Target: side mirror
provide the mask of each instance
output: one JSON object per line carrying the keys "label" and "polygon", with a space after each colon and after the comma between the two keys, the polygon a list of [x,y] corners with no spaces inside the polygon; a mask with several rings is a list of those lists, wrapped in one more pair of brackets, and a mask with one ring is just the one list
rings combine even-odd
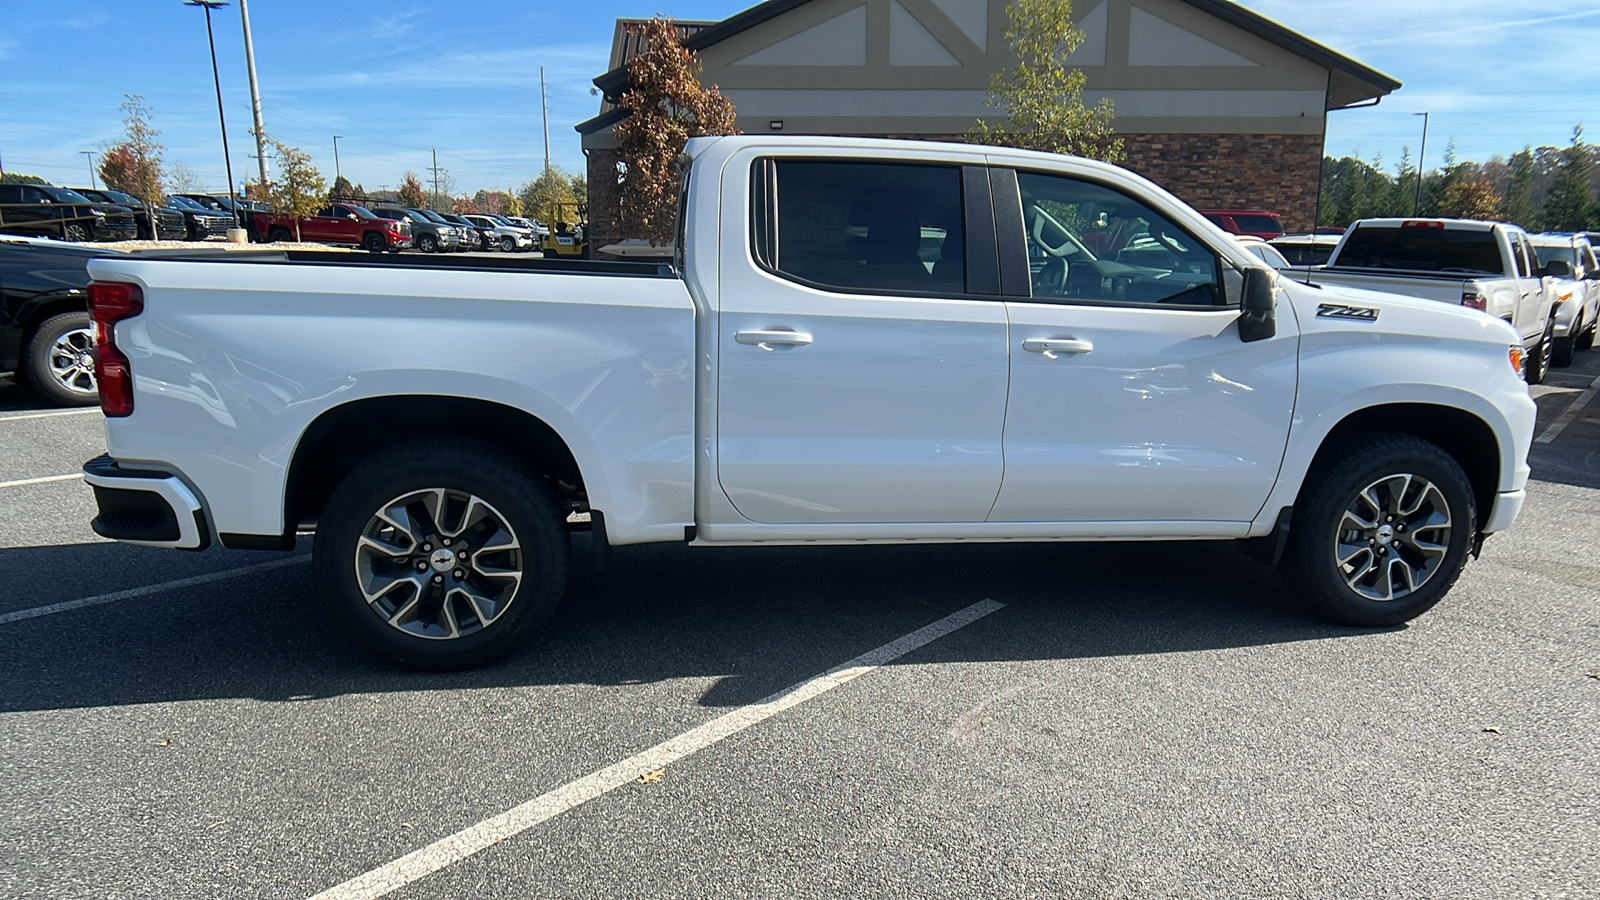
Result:
{"label": "side mirror", "polygon": [[353,221],[358,219],[357,215],[353,213],[347,213],[346,218]]}
{"label": "side mirror", "polygon": [[1541,271],[1543,275],[1549,277],[1570,279],[1572,276],[1572,268],[1571,264],[1563,260],[1557,259],[1553,259],[1546,264]]}
{"label": "side mirror", "polygon": [[1271,338],[1276,334],[1275,317],[1275,295],[1274,280],[1277,276],[1272,269],[1252,268],[1245,270],[1242,294],[1241,313],[1238,323],[1239,336],[1242,342],[1252,342]]}

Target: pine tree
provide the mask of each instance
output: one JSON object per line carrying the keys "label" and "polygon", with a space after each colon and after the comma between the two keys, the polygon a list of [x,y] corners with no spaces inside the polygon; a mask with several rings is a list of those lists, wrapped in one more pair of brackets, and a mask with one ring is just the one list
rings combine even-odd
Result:
{"label": "pine tree", "polygon": [[1595,203],[1591,193],[1593,155],[1589,146],[1582,141],[1583,129],[1580,123],[1574,130],[1570,145],[1562,151],[1557,170],[1541,211],[1544,227],[1557,231],[1585,231],[1595,222]]}
{"label": "pine tree", "polygon": [[1509,177],[1500,209],[1500,217],[1527,230],[1535,230],[1538,226],[1538,217],[1533,195],[1535,179],[1533,154],[1531,146],[1525,146],[1523,150],[1512,155],[1508,161]]}
{"label": "pine tree", "polygon": [[357,197],[354,186],[341,175],[337,175],[329,192],[329,201],[351,200]]}

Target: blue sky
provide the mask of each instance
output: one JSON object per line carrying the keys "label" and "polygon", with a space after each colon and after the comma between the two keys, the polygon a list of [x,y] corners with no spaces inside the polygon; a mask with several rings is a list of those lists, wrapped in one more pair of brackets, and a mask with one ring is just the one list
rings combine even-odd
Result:
{"label": "blue sky", "polygon": [[[547,70],[552,160],[574,172],[583,161],[572,125],[597,111],[589,80],[605,68],[615,18],[666,13],[685,19],[723,19],[755,0],[663,0],[565,4],[496,1],[421,4],[399,0],[252,0],[251,15],[267,132],[307,151],[330,179],[334,170],[332,135],[339,134],[339,163],[344,175],[371,188],[396,185],[407,168],[424,175],[434,147],[460,189],[513,186],[538,173],[543,157],[538,84],[539,66]],[[1566,144],[1573,124],[1587,117],[1600,139],[1599,6],[1514,0],[1243,0],[1252,8],[1403,81],[1406,86],[1376,107],[1331,113],[1327,149],[1333,155],[1382,153],[1387,165],[1397,160],[1404,144],[1416,151],[1423,121],[1412,112],[1431,110],[1427,164],[1435,167],[1451,137],[1461,158],[1482,159],[1533,144]],[[119,104],[125,91],[144,94],[172,162],[180,162],[215,190],[225,184],[203,13],[176,0],[73,0],[69,5],[0,0],[0,152],[7,170],[33,172],[59,183],[81,184],[89,176],[81,150],[97,149],[121,136]],[[255,169],[237,3],[213,14],[235,179]]]}

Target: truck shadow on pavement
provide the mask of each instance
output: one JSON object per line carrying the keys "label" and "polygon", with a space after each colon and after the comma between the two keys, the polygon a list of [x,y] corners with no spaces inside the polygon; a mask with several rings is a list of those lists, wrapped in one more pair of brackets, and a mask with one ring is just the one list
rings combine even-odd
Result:
{"label": "truck shadow on pavement", "polygon": [[[1003,544],[715,549],[660,545],[617,549],[604,577],[589,570],[585,535],[575,540],[573,577],[564,606],[526,649],[497,665],[469,673],[425,674],[395,670],[368,659],[323,621],[316,610],[308,565],[298,563],[249,575],[0,625],[0,665],[7,673],[0,712],[235,698],[287,702],[348,694],[580,685],[634,685],[684,678],[715,678],[698,700],[705,707],[749,704],[983,599],[1007,604],[994,614],[903,658],[896,664],[1048,660],[1181,652],[1358,637],[1373,633],[1331,625],[1297,610],[1274,572],[1242,555],[1229,542],[1170,544]],[[132,548],[103,544],[0,550],[0,570],[50,572],[75,552],[90,551],[100,566]],[[214,571],[258,561],[208,552]],[[147,584],[193,573],[154,573]]]}

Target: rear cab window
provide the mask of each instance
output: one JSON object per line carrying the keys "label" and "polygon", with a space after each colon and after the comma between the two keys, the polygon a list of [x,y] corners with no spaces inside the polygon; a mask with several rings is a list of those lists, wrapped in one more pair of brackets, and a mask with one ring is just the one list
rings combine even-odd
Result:
{"label": "rear cab window", "polygon": [[1485,275],[1501,275],[1503,265],[1496,235],[1490,230],[1453,229],[1428,225],[1407,225],[1392,227],[1361,225],[1347,237],[1335,260],[1337,267]]}

